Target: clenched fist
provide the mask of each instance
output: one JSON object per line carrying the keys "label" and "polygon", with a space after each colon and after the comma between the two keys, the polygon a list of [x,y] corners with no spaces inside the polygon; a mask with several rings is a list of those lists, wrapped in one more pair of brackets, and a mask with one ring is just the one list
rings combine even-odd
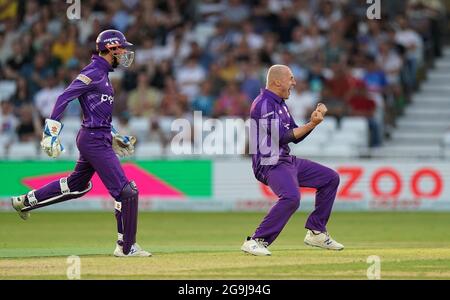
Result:
{"label": "clenched fist", "polygon": [[324,118],[324,116],[317,108],[316,110],[312,112],[310,120],[312,124],[313,123],[316,126],[322,122]]}
{"label": "clenched fist", "polygon": [[326,105],[322,103],[318,103],[316,109],[317,111],[321,112],[323,116],[325,116],[327,112],[327,109]]}

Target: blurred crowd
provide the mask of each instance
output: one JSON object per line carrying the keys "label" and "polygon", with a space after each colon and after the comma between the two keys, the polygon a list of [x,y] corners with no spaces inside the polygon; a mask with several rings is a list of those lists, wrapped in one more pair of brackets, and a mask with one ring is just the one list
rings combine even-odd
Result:
{"label": "blurred crowd", "polygon": [[[370,5],[364,0],[206,0],[202,1],[180,0],[157,0],[153,1],[123,0],[111,1],[81,0],[80,19],[69,20],[66,13],[69,6],[65,1],[39,0],[0,0],[0,133],[16,141],[39,141],[44,119],[49,116],[57,97],[90,60],[91,54],[95,52],[95,39],[102,30],[113,28],[122,31],[135,46],[135,63],[129,69],[118,69],[110,75],[115,90],[114,115],[120,129],[127,131],[127,125],[132,118],[147,118],[149,122],[149,138],[156,138],[166,144],[171,134],[161,129],[168,120],[183,117],[190,119],[193,111],[201,111],[205,117],[235,117],[248,118],[251,102],[265,85],[265,73],[271,64],[286,64],[291,68],[298,82],[287,103],[294,118],[300,122],[309,118],[310,112],[319,100],[327,104],[330,115],[340,119],[345,116],[362,116],[368,119],[370,131],[370,147],[380,146],[395,126],[396,120],[423,78],[426,71],[441,54],[443,32],[446,22],[446,7],[438,0],[382,1],[380,19],[368,20],[366,13]],[[74,100],[65,112],[67,117],[80,117],[80,105]]]}

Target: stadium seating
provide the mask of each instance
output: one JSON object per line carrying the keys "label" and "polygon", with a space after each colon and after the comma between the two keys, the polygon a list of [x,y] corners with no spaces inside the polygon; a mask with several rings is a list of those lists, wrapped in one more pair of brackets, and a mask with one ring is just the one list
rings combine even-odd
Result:
{"label": "stadium seating", "polygon": [[160,143],[158,142],[147,142],[143,143],[138,143],[135,151],[135,157],[139,159],[142,158],[149,158],[156,157],[160,156],[164,154],[164,149]]}
{"label": "stadium seating", "polygon": [[357,131],[348,131],[344,129],[341,129],[333,134],[330,141],[329,141],[327,146],[332,145],[348,145],[358,147],[368,147],[367,142],[368,138],[367,135],[365,135]]}
{"label": "stadium seating", "polygon": [[129,120],[129,126],[131,134],[136,136],[138,140],[143,141],[145,140],[148,134],[150,127],[150,119],[146,117],[134,117]]}
{"label": "stadium seating", "polygon": [[332,143],[323,149],[323,155],[328,157],[337,158],[347,158],[358,157],[359,153],[358,149],[354,146],[349,144],[334,144]]}
{"label": "stadium seating", "polygon": [[291,154],[295,155],[299,157],[305,158],[321,156],[322,154],[322,146],[318,144],[314,144],[306,143],[303,144],[301,143],[291,147]]}
{"label": "stadium seating", "polygon": [[166,150],[166,152],[169,156],[173,156],[182,157],[190,155],[193,153],[193,148],[191,144],[189,143],[184,143],[180,145],[181,144],[176,143],[173,143],[169,144]]}
{"label": "stadium seating", "polygon": [[345,117],[341,120],[340,127],[341,131],[346,131],[357,132],[361,134],[367,136],[369,133],[368,122],[366,118],[362,117]]}
{"label": "stadium seating", "polygon": [[398,119],[397,126],[392,135],[392,139],[388,141],[379,149],[372,149],[370,154],[374,157],[401,157],[418,158],[422,157],[431,158],[438,158],[442,157],[449,158],[448,152],[449,142],[448,131],[450,128],[450,105],[449,96],[450,88],[448,84],[450,81],[450,48],[445,48],[443,57],[435,61],[435,68],[429,71],[427,75],[427,80],[423,83],[419,92],[412,96],[412,102],[405,110],[405,114]]}
{"label": "stadium seating", "polygon": [[37,150],[37,144],[33,142],[28,142],[26,143],[15,143],[11,145],[8,154],[9,159],[32,159],[36,157],[38,153]]}

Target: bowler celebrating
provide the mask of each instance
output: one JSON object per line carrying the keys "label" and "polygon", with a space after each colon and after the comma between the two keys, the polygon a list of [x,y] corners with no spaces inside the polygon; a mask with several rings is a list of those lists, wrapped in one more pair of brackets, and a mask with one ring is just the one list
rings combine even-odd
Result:
{"label": "bowler celebrating", "polygon": [[269,186],[279,199],[262,221],[252,236],[247,238],[240,250],[255,255],[272,255],[267,247],[274,242],[293,213],[299,208],[300,202],[299,187],[308,187],[317,189],[315,204],[315,209],[310,215],[305,225],[307,232],[304,242],[308,245],[335,250],[341,250],[345,247],[331,238],[326,229],[326,225],[330,216],[339,183],[339,175],[333,170],[312,161],[289,155],[290,149],[288,145],[291,142],[298,143],[311,133],[313,129],[321,123],[327,111],[326,105],[319,103],[312,114],[309,122],[299,128],[295,123],[285,103],[290,94],[290,90],[296,83],[293,74],[287,66],[281,65],[274,65],[268,69],[266,87],[253,102],[251,108],[251,121],[250,134],[253,172],[257,180]]}
{"label": "bowler celebrating", "polygon": [[61,120],[63,113],[69,102],[77,98],[81,104],[83,115],[83,121],[76,141],[80,154],[74,172],[66,178],[62,178],[21,196],[12,197],[12,204],[22,219],[27,219],[31,210],[76,198],[83,196],[91,190],[92,186],[90,180],[96,171],[111,195],[115,200],[115,214],[117,222],[118,238],[114,255],[120,257],[152,256],[149,252],[142,250],[136,242],[138,207],[138,191],[134,182],[127,179],[116,155],[125,156],[133,153],[136,139],[130,136],[122,136],[111,126],[114,95],[114,91],[108,76],[119,65],[129,68],[134,58],[134,52],[126,49],[133,44],[128,42],[123,34],[116,30],[106,30],[99,34],[96,41],[96,46],[98,53],[92,56],[92,62],[86,66],[71,84],[58,98],[50,118],[45,120],[45,126],[41,143],[42,148],[50,157],[57,157],[63,150],[59,136],[63,127]]}

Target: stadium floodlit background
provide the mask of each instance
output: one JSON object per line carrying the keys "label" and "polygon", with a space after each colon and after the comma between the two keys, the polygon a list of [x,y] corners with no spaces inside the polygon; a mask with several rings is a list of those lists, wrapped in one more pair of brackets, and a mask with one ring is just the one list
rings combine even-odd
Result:
{"label": "stadium floodlit background", "polygon": [[[120,29],[135,46],[135,61],[131,68],[117,70],[109,74],[115,89],[113,123],[121,133],[135,135],[138,139],[135,155],[122,163],[127,174],[140,188],[141,234],[150,248],[163,253],[176,252],[177,244],[164,244],[166,236],[183,236],[183,251],[209,249],[206,237],[192,232],[205,229],[205,224],[217,224],[217,232],[229,229],[237,250],[242,237],[250,233],[275,199],[270,189],[254,180],[241,126],[231,133],[232,147],[243,154],[228,154],[205,142],[211,134],[192,112],[201,112],[203,120],[247,119],[251,102],[265,85],[265,74],[271,64],[286,64],[293,70],[297,84],[287,103],[298,124],[306,121],[318,101],[325,103],[329,110],[326,120],[304,141],[291,147],[294,155],[319,161],[337,170],[342,178],[336,202],[332,225],[341,241],[355,247],[383,247],[383,241],[395,242],[387,247],[436,247],[431,256],[441,261],[445,269],[435,273],[436,261],[431,262],[422,277],[450,277],[450,268],[449,233],[438,230],[448,228],[450,204],[450,56],[448,16],[450,1],[428,0],[381,1],[380,19],[368,19],[369,4],[364,0],[262,0],[148,1],[130,0],[104,1],[0,0],[0,212],[0,241],[6,241],[0,257],[19,258],[23,256],[49,256],[37,237],[12,212],[8,198],[66,175],[72,170],[78,155],[74,140],[80,125],[81,110],[77,100],[70,104],[63,119],[62,141],[67,151],[58,159],[50,159],[39,148],[44,119],[49,116],[57,97],[90,60],[98,33],[109,28]],[[34,212],[33,228],[60,227],[73,234],[68,225],[88,210],[113,233],[113,219],[103,211],[112,212],[113,202],[99,178],[94,176],[92,190],[86,197],[44,209],[62,211],[58,213]],[[280,238],[279,247],[287,252],[300,246],[304,216]],[[186,138],[192,142],[182,145],[172,142],[178,132],[172,128],[173,120],[187,119],[193,127]],[[34,237],[30,251],[14,251],[22,246],[21,241],[10,237],[7,232],[21,228]],[[76,244],[79,254],[108,254],[109,248],[96,242],[93,236],[88,248],[78,248],[84,242],[81,237]],[[310,267],[300,273],[287,267],[279,269],[290,279],[320,273],[323,269]],[[302,189],[301,211],[308,213],[314,206],[314,190]],[[178,271],[166,276],[217,276],[202,269],[201,273]],[[227,249],[228,263],[234,264],[230,253],[235,247],[218,243],[214,250]],[[55,256],[72,253],[63,242],[56,245]],[[217,277],[247,277],[245,273],[225,271]],[[391,277],[408,277],[410,269],[402,273],[392,266]],[[328,277],[352,276],[337,269]],[[9,268],[0,268],[0,277],[8,277]],[[167,219],[182,225],[169,227]],[[59,238],[69,245],[63,230]],[[402,231],[412,229],[415,233],[405,236]],[[385,255],[395,261],[398,257],[389,252]],[[377,233],[366,237],[369,227]],[[90,270],[93,277],[105,274]],[[41,275],[58,277],[59,272]],[[145,224],[152,227],[152,232],[146,232]],[[158,226],[168,231],[154,232]],[[7,267],[9,260],[0,261]]]}

